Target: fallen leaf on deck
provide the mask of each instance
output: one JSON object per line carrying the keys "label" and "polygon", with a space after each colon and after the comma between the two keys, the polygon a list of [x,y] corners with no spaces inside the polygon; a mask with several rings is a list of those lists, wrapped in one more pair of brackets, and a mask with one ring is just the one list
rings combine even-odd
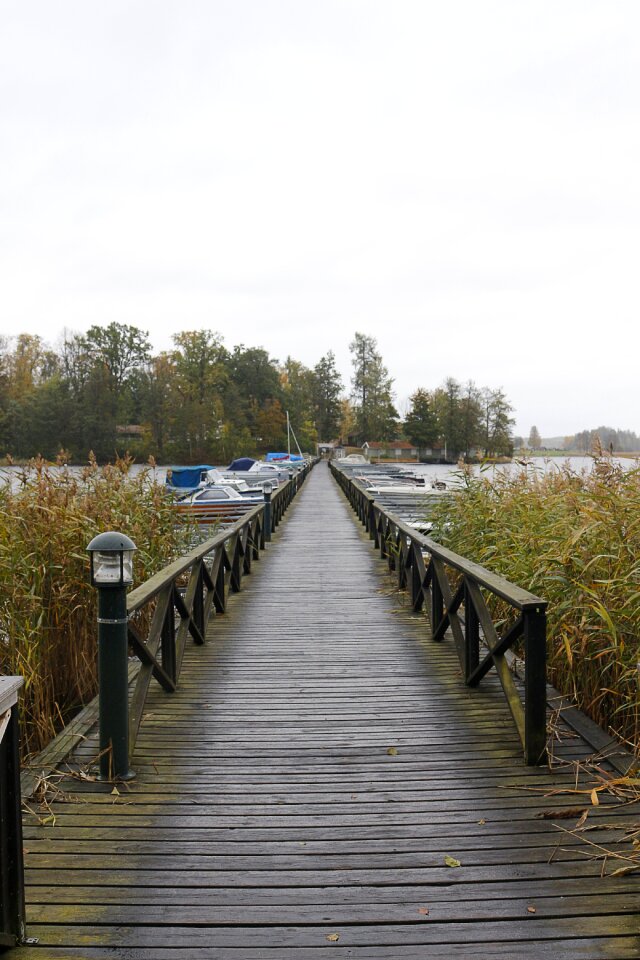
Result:
{"label": "fallen leaf on deck", "polygon": [[536,913],[536,909],[535,906],[528,906],[527,908],[527,912],[531,914],[535,914]]}
{"label": "fallen leaf on deck", "polygon": [[478,822],[479,825],[484,825],[486,824],[486,820],[483,818],[484,819],[480,819]]}
{"label": "fallen leaf on deck", "polygon": [[327,941],[333,942],[337,942],[341,936],[337,933],[333,933],[335,934],[331,934],[326,937]]}
{"label": "fallen leaf on deck", "polygon": [[591,801],[593,806],[598,806],[600,802],[598,797],[597,790],[594,788],[591,792]]}
{"label": "fallen leaf on deck", "polygon": [[111,795],[119,796],[120,795],[120,791],[114,786],[113,790],[111,791]]}
{"label": "fallen leaf on deck", "polygon": [[429,915],[429,908],[423,907],[419,908],[418,909],[418,913],[425,916]]}
{"label": "fallen leaf on deck", "polygon": [[398,752],[398,751],[396,747],[390,746],[387,750],[387,754],[391,756],[396,756]]}
{"label": "fallen leaf on deck", "polygon": [[461,862],[458,860],[448,855],[444,856],[444,863],[449,867],[453,868],[461,866]]}

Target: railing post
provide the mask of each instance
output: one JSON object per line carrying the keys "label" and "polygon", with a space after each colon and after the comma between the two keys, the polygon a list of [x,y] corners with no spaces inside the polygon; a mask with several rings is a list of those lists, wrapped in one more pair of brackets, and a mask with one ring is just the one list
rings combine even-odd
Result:
{"label": "railing post", "polygon": [[0,948],[14,946],[25,939],[25,909],[21,804],[17,691],[24,681],[19,677],[0,677],[0,919],[2,925],[0,931]]}
{"label": "railing post", "polygon": [[374,501],[370,499],[368,503],[367,529],[369,534],[369,538],[375,541],[376,537],[376,523],[375,516]]}
{"label": "railing post", "polygon": [[271,501],[272,491],[270,482],[264,485],[264,539],[267,543],[271,541],[272,531],[272,506]]}
{"label": "railing post", "polygon": [[524,627],[525,671],[525,762],[529,765],[538,765],[545,762],[547,737],[546,726],[546,605],[541,603],[535,607],[523,611]]}
{"label": "railing post", "polygon": [[479,619],[471,595],[466,578],[465,577],[464,600],[464,608],[465,612],[464,627],[464,679],[467,684],[470,677],[479,664],[480,640]]}
{"label": "railing post", "polygon": [[194,597],[192,615],[193,620],[201,635],[204,637],[206,626],[204,620],[204,611],[203,590],[204,584],[202,570],[203,559],[201,560],[198,575],[196,589]]}
{"label": "railing post", "polygon": [[169,595],[166,613],[162,624],[161,637],[162,665],[167,674],[170,676],[174,683],[177,683],[176,653],[175,636],[175,608],[173,590],[173,584],[169,590]]}
{"label": "railing post", "polygon": [[[430,563],[432,567],[431,590],[431,628],[432,636],[435,636],[437,630],[443,617],[444,607],[444,601],[442,591],[432,557]],[[440,636],[440,641],[444,638]]]}
{"label": "railing post", "polygon": [[424,600],[424,595],[418,559],[418,546],[412,541],[410,549],[411,560],[410,565],[411,600],[412,610],[416,613],[422,609]]}

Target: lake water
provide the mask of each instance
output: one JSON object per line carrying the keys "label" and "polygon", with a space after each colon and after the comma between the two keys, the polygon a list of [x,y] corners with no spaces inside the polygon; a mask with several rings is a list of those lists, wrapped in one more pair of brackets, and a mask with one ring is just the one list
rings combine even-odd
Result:
{"label": "lake water", "polygon": [[[558,457],[533,459],[527,469],[516,462],[483,466],[476,464],[471,468],[475,476],[487,470],[489,475],[495,471],[519,471],[524,469],[544,471],[560,470],[567,464],[572,471],[578,473],[591,470],[594,462],[592,457],[584,456],[572,456],[566,458]],[[402,470],[425,476],[428,484],[431,480],[443,480],[448,483],[452,482],[460,469],[455,465],[439,464],[411,464],[397,464]],[[150,480],[164,484],[169,466],[161,466],[151,469],[145,464],[133,464],[130,472],[135,475],[148,469]],[[18,485],[25,469],[17,466],[2,466],[0,470],[0,482],[10,482],[14,487]],[[628,458],[613,458],[614,462],[626,470],[640,467],[640,461]],[[67,467],[70,473],[79,475],[84,468],[79,466]],[[54,473],[65,469],[53,466],[46,469]],[[394,464],[381,464],[381,470],[386,466],[397,466]]]}
{"label": "lake water", "polygon": [[[526,470],[548,472],[560,470],[567,466],[575,473],[590,472],[593,467],[594,461],[592,457],[584,456],[571,456],[566,458],[558,457],[547,458],[537,457],[531,460],[527,467],[515,461],[510,463],[485,465],[474,464],[470,467],[474,475],[491,475],[497,472],[504,472],[511,473]],[[443,480],[448,483],[454,480],[459,473],[458,465],[438,464],[398,464],[403,470],[426,477],[427,483],[431,480]],[[640,460],[613,457],[613,462],[619,465],[626,470],[640,467]]]}

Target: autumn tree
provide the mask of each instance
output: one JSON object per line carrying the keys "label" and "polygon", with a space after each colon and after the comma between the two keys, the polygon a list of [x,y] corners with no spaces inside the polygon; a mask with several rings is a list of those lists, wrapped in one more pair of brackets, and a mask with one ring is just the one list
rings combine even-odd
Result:
{"label": "autumn tree", "polygon": [[[281,368],[280,375],[282,394],[282,403],[285,410],[289,415],[294,434],[302,449],[314,450],[318,436],[314,420],[314,375],[311,370],[289,356]],[[293,449],[293,454],[298,451]]]}

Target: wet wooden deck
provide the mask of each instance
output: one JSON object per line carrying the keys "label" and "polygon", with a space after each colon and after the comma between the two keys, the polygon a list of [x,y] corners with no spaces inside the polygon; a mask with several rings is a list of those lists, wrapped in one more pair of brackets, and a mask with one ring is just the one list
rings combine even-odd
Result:
{"label": "wet wooden deck", "polygon": [[[320,957],[363,958],[637,958],[640,954],[638,876],[604,877],[584,837],[606,845],[619,836],[613,828],[638,819],[638,807],[620,806],[604,791],[596,809],[588,794],[563,793],[574,785],[572,767],[555,772],[523,766],[520,745],[501,695],[490,680],[471,691],[461,685],[452,644],[429,644],[424,619],[408,613],[323,463],[313,471],[270,546],[223,617],[212,620],[207,647],[190,648],[177,694],[152,691],[135,752],[137,779],[114,795],[106,785],[79,779],[60,782],[65,795],[40,814],[45,824],[27,815],[25,834],[29,933],[40,945],[8,952],[10,958],[71,958],[303,960]],[[578,837],[562,833],[580,816],[576,809],[589,809],[589,821],[612,828]],[[555,752],[568,763],[587,755],[584,744],[565,735]],[[79,759],[88,763],[94,746],[87,740]]]}

